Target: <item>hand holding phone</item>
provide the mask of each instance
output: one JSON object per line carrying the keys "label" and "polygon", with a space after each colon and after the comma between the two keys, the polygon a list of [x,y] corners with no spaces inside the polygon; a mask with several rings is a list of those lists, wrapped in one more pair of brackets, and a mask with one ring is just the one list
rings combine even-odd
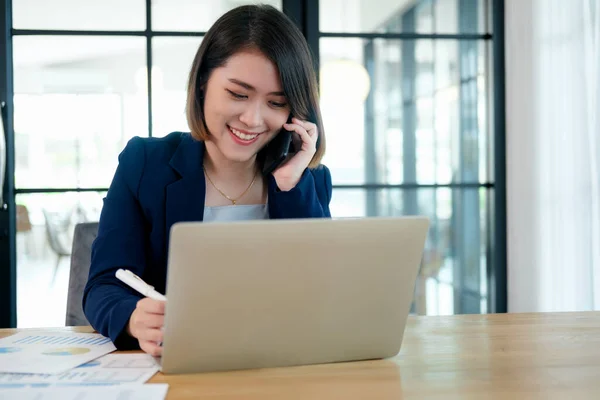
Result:
{"label": "hand holding phone", "polygon": [[[293,132],[282,128],[280,132],[271,140],[265,149],[265,158],[262,171],[265,176],[272,173],[285,162],[288,157],[294,153]],[[291,116],[287,121],[291,121]]]}
{"label": "hand holding phone", "polygon": [[[268,149],[275,151],[276,148],[279,152],[272,152],[270,165],[265,162],[265,168],[270,169],[277,183],[278,188],[282,191],[288,191],[292,189],[296,186],[305,170],[310,163],[316,151],[316,146],[318,138],[318,130],[316,124],[291,117],[288,123],[284,124],[281,132],[274,138],[272,142],[277,140],[276,145],[273,149]],[[299,145],[294,147],[294,137],[297,136]],[[269,158],[269,151],[266,158]],[[290,154],[290,148],[293,150]]]}

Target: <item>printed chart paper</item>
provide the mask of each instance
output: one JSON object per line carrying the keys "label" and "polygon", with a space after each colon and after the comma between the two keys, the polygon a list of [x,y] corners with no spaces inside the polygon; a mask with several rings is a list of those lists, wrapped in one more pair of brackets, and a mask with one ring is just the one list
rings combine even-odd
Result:
{"label": "printed chart paper", "polygon": [[159,369],[153,357],[147,354],[109,354],[60,374],[28,374],[0,373],[0,389],[7,388],[34,387],[63,386],[95,386],[143,383],[150,379]]}
{"label": "printed chart paper", "polygon": [[21,332],[11,336],[0,339],[0,372],[43,374],[60,374],[116,350],[110,339],[98,334],[78,333],[59,333],[39,331],[33,332]]}

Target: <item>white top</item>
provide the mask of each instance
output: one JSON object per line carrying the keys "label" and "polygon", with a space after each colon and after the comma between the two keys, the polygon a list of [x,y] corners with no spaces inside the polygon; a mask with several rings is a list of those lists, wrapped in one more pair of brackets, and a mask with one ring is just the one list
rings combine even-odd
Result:
{"label": "white top", "polygon": [[232,205],[228,206],[206,207],[204,209],[204,213],[203,222],[222,222],[235,221],[256,220],[269,219],[268,207],[265,203],[261,205]]}

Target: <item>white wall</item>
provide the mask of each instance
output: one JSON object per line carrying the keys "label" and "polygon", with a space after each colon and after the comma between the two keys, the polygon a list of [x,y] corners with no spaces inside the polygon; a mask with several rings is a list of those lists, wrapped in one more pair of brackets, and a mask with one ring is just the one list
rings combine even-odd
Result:
{"label": "white wall", "polygon": [[535,182],[538,172],[534,170],[536,164],[535,159],[538,155],[536,151],[534,133],[534,54],[532,18],[532,3],[528,0],[507,0],[505,4],[506,12],[505,16],[506,72],[506,160],[508,229],[507,235],[508,251],[508,311],[532,311],[539,308],[538,296],[530,296],[530,289],[534,294],[539,291],[537,277],[542,273],[538,252],[531,249],[538,249],[539,233],[536,231],[538,224],[535,208],[539,201]]}

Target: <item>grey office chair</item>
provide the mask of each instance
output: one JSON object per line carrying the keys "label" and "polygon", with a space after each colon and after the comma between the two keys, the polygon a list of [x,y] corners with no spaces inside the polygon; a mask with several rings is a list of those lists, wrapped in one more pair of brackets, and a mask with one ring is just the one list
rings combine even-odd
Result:
{"label": "grey office chair", "polygon": [[76,224],[74,231],[71,255],[71,262],[67,303],[66,322],[66,326],[78,326],[89,325],[82,308],[82,301],[83,293],[88,277],[91,261],[91,250],[92,244],[97,235],[98,225],[96,221]]}

